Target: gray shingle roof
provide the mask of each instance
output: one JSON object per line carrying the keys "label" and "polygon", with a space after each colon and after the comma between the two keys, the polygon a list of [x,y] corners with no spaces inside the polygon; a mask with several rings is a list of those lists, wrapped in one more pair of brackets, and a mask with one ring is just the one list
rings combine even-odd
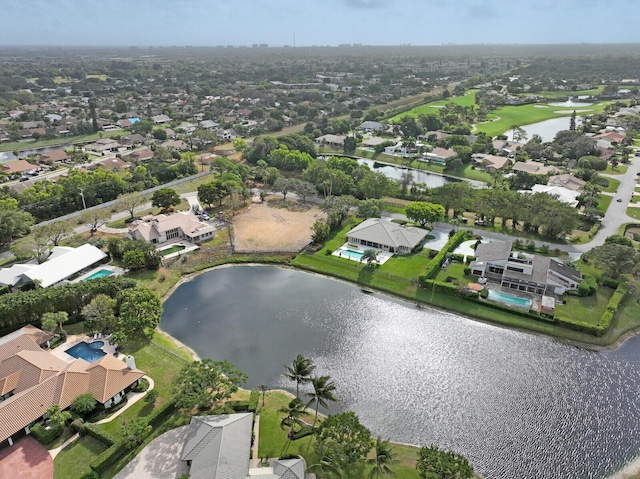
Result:
{"label": "gray shingle roof", "polygon": [[182,453],[182,460],[191,461],[190,475],[191,479],[243,479],[248,476],[253,413],[243,413],[227,415],[207,416],[193,416]]}
{"label": "gray shingle roof", "polygon": [[512,241],[501,241],[498,240],[487,243],[482,243],[477,246],[475,252],[476,262],[484,262],[491,261],[508,260],[511,252],[512,245]]}
{"label": "gray shingle roof", "polygon": [[364,221],[359,225],[355,227],[347,233],[347,238],[354,238],[394,247],[396,248],[402,246],[412,249],[420,243],[429,232],[423,229],[414,227],[407,227],[388,221],[383,220],[379,218],[371,218]]}

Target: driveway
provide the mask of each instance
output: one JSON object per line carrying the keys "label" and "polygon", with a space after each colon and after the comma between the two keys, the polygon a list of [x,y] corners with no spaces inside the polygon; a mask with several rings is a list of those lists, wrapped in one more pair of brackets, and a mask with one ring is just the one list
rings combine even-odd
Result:
{"label": "driveway", "polygon": [[0,478],[42,479],[53,479],[53,460],[46,448],[40,444],[32,436],[25,436],[19,440],[12,446],[0,450]]}
{"label": "driveway", "polygon": [[[177,479],[182,475],[189,472],[188,465],[180,460],[183,445],[189,426],[182,426],[165,433],[151,441],[140,453],[115,476],[114,479],[155,479],[159,478],[168,479]],[[0,477],[4,477],[0,473]]]}

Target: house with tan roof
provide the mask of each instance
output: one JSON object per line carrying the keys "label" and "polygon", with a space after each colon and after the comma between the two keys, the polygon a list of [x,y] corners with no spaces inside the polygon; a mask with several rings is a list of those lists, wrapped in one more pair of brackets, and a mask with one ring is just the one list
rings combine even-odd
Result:
{"label": "house with tan roof", "polygon": [[168,215],[161,214],[156,216],[150,215],[129,225],[129,230],[127,234],[131,239],[143,240],[155,244],[163,244],[170,240],[185,239],[194,243],[198,243],[213,238],[214,234],[214,227],[201,221],[190,211],[184,212],[178,212]]}
{"label": "house with tan roof", "polygon": [[586,182],[570,174],[562,174],[560,175],[554,175],[549,178],[548,185],[553,186],[559,186],[575,191],[579,191],[585,186]]}
{"label": "house with tan roof", "polygon": [[58,162],[66,162],[70,160],[69,154],[63,149],[48,151],[42,154],[40,159],[43,163],[50,164]]}
{"label": "house with tan roof", "polygon": [[13,439],[30,432],[30,427],[41,421],[51,405],[58,404],[63,410],[70,406],[74,399],[81,394],[90,393],[103,407],[108,408],[120,402],[126,393],[144,376],[144,372],[136,368],[132,357],[127,357],[127,364],[108,354],[92,363],[66,355],[56,355],[41,348],[42,341],[51,337],[46,333],[32,326],[28,326],[0,338],[0,447],[13,444]]}
{"label": "house with tan roof", "polygon": [[37,167],[30,163],[25,160],[13,160],[15,161],[10,161],[0,164],[0,170],[7,175],[11,175],[17,173],[22,173],[33,170]]}
{"label": "house with tan roof", "polygon": [[510,165],[514,162],[511,158],[503,156],[499,156],[488,154],[478,153],[471,156],[476,163],[478,163],[489,172],[494,172],[503,169],[509,165]]}
{"label": "house with tan roof", "polygon": [[559,171],[555,167],[551,166],[546,166],[542,163],[534,161],[527,161],[525,162],[517,162],[513,165],[512,170],[514,172],[523,172],[534,175],[545,175]]}

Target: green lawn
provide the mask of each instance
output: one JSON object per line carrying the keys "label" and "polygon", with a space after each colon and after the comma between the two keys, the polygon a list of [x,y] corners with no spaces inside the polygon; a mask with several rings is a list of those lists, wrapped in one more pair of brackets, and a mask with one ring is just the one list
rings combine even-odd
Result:
{"label": "green lawn", "polygon": [[640,207],[628,207],[626,211],[627,216],[628,216],[637,220],[640,220]]}
{"label": "green lawn", "polygon": [[437,273],[434,279],[438,281],[445,281],[449,278],[453,278],[455,283],[460,286],[466,286],[468,283],[477,281],[478,277],[473,275],[465,275],[464,271],[467,266],[466,264],[457,262],[453,262],[445,269],[440,269]]}
{"label": "green lawn", "polygon": [[[487,122],[477,124],[477,128],[473,132],[484,132],[491,136],[495,136],[503,133],[507,131],[514,125],[523,126],[554,118],[565,117],[570,116],[574,109],[563,109],[559,107],[547,106],[540,104],[527,104],[529,105],[509,106],[505,106],[497,109],[489,115]],[[603,111],[608,102],[601,102],[582,109],[575,108],[575,111],[579,116],[582,112],[590,114],[597,113]],[[564,113],[557,113],[559,111]]]}
{"label": "green lawn", "polygon": [[54,461],[54,479],[78,479],[83,475],[91,471],[89,463],[107,448],[102,442],[87,435],[78,439],[69,445],[58,454]]}
{"label": "green lawn", "polygon": [[590,95],[597,95],[601,93],[604,88],[604,84],[594,89],[587,90],[569,91],[557,91],[539,92],[534,95],[546,98],[552,100],[560,98],[565,98],[569,96],[575,98],[579,96]]}
{"label": "green lawn", "polygon": [[614,168],[613,168],[611,164],[608,164],[606,169],[604,173],[614,175],[621,175],[626,173],[628,169],[628,166],[619,164]]}
{"label": "green lawn", "polygon": [[607,178],[608,183],[608,187],[603,187],[602,190],[603,192],[614,193],[616,192],[619,186],[620,182],[621,181],[611,178]]}
{"label": "green lawn", "polygon": [[86,143],[102,137],[107,137],[114,136],[118,134],[122,134],[122,131],[116,131],[112,132],[102,132],[75,136],[50,139],[30,142],[20,142],[4,143],[0,144],[0,152],[29,149],[34,149],[43,147],[82,143]]}
{"label": "green lawn", "polygon": [[423,271],[430,260],[428,256],[428,251],[421,251],[423,252],[406,255],[396,255],[379,267],[379,271],[403,277],[409,279],[416,279]]}
{"label": "green lawn", "polygon": [[437,113],[437,109],[442,107],[447,104],[451,103],[463,106],[471,106],[475,104],[475,95],[478,90],[474,89],[467,91],[464,96],[453,97],[446,99],[432,102],[421,105],[402,113],[400,113],[388,119],[389,123],[396,123],[403,117],[407,116],[415,118],[422,114],[433,113]]}
{"label": "green lawn", "polygon": [[613,198],[612,196],[603,194],[599,194],[597,208],[603,215],[607,213],[606,212]]}
{"label": "green lawn", "polygon": [[599,323],[600,319],[606,308],[610,298],[613,294],[614,290],[608,287],[600,286],[594,295],[585,297],[567,296],[567,305],[556,303],[555,313],[559,316],[566,317],[578,321],[584,321],[596,324]]}

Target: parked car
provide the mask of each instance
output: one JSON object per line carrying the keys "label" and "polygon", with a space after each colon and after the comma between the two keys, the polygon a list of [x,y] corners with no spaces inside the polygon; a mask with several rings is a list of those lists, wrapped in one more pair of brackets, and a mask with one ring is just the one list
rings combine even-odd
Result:
{"label": "parked car", "polygon": [[483,220],[477,220],[473,223],[477,226],[486,226],[488,225],[487,221]]}

